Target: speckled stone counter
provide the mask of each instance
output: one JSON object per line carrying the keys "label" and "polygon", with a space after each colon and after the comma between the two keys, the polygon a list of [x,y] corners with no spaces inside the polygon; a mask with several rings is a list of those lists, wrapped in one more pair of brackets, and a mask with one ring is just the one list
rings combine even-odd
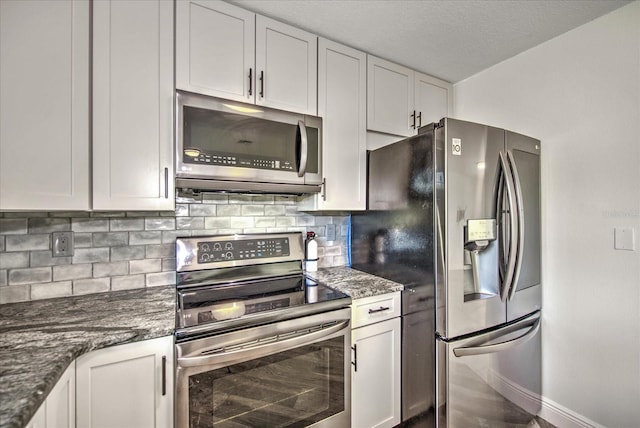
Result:
{"label": "speckled stone counter", "polygon": [[21,428],[29,421],[71,362],[84,353],[109,346],[172,335],[175,327],[175,287],[158,287],[147,289],[105,293],[0,305],[0,428]]}
{"label": "speckled stone counter", "polygon": [[330,268],[322,268],[315,272],[307,272],[307,275],[330,286],[330,287],[348,294],[352,299],[356,299],[399,291],[405,289],[403,285],[386,279],[353,269],[346,267],[334,267]]}

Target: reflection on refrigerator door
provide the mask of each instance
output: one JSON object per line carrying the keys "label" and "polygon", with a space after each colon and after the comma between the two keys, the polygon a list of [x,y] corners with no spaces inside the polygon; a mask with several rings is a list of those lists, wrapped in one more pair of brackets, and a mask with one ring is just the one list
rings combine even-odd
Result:
{"label": "reflection on refrigerator door", "polygon": [[541,408],[541,377],[539,361],[541,348],[540,341],[540,316],[539,312],[499,329],[467,338],[449,342],[437,339],[437,361],[438,403],[437,426],[461,428],[471,427],[512,428],[529,426]]}

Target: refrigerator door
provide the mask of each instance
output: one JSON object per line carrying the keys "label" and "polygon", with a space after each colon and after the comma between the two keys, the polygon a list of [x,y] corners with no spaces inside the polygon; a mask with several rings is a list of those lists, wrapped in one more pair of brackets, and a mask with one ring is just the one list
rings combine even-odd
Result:
{"label": "refrigerator door", "polygon": [[506,306],[501,297],[504,293],[498,267],[498,246],[500,241],[497,236],[495,216],[495,200],[497,175],[499,170],[499,154],[504,148],[504,130],[474,123],[445,118],[435,130],[435,191],[436,259],[436,330],[438,334],[449,339],[506,323]]}
{"label": "refrigerator door", "polygon": [[530,316],[496,330],[453,342],[437,340],[436,373],[437,390],[436,394],[437,416],[436,427],[485,427],[500,428],[527,427],[541,408],[541,376],[540,313],[535,313]]}
{"label": "refrigerator door", "polygon": [[540,180],[540,141],[523,135],[506,131],[506,155],[512,171],[515,183],[518,207],[517,212],[519,228],[517,247],[517,261],[513,281],[508,293],[507,308],[507,317],[508,321],[516,319],[541,308],[541,275]]}

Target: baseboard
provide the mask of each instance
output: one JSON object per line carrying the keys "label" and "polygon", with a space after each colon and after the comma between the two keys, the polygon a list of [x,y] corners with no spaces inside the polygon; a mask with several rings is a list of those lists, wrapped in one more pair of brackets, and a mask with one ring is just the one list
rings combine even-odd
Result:
{"label": "baseboard", "polygon": [[545,397],[542,397],[542,407],[540,411],[539,416],[559,428],[605,428],[604,426],[593,421]]}
{"label": "baseboard", "polygon": [[533,414],[537,413],[543,419],[559,428],[607,428],[545,397],[539,395],[525,388],[494,372],[492,371],[489,384],[498,392],[528,412]]}

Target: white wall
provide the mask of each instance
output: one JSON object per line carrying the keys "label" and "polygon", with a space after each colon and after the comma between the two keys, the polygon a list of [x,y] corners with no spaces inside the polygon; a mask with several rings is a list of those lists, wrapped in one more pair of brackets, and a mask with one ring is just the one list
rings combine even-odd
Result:
{"label": "white wall", "polygon": [[[611,427],[640,427],[640,419],[640,207],[640,2],[636,1],[607,15],[499,64],[455,85],[454,90],[455,117],[503,127],[542,139],[543,255],[543,417],[562,426],[571,426],[571,416],[590,424]],[[617,251],[613,249],[613,227],[631,226],[635,228],[636,251]]]}

